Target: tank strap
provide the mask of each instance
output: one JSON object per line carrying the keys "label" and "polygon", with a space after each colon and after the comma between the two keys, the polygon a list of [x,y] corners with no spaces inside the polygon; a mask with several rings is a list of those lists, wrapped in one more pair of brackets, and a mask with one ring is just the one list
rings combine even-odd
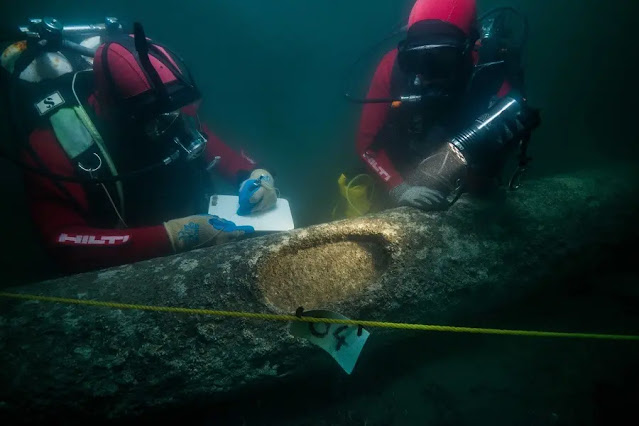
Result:
{"label": "tank strap", "polygon": [[[119,173],[102,137],[77,96],[75,92],[75,77],[79,73],[76,73],[71,83],[71,91],[73,94],[73,98],[69,100],[67,107],[61,108],[50,116],[49,120],[58,141],[67,155],[72,161],[77,159],[81,155],[96,146],[113,177]],[[116,181],[115,185],[118,195],[120,208],[124,212],[124,195],[123,186],[121,181]]]}
{"label": "tank strap", "polygon": [[[83,126],[83,128],[90,136],[97,146],[107,164],[112,175],[117,176],[118,174],[117,169],[107,149],[103,139],[99,132],[82,105],[81,104],[74,107],[74,111],[77,117]],[[122,216],[124,214],[124,195],[122,181],[116,181],[115,184],[120,203]]]}

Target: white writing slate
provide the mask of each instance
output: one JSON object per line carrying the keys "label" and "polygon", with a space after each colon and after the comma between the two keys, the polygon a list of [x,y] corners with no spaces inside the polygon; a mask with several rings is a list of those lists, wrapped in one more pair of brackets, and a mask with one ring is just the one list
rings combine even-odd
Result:
{"label": "white writing slate", "polygon": [[238,196],[222,195],[213,195],[210,200],[208,213],[230,221],[239,226],[252,226],[255,231],[269,231],[273,232],[282,231],[286,231],[294,229],[294,225],[292,216],[288,201],[282,198],[278,198],[275,207],[267,211],[252,214],[245,216],[241,216],[236,213],[239,207]]}

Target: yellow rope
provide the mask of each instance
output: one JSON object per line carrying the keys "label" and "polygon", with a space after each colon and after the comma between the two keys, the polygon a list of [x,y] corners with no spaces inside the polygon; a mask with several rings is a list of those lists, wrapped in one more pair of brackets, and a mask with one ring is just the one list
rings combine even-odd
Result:
{"label": "yellow rope", "polygon": [[272,321],[320,323],[325,323],[366,327],[443,332],[467,333],[501,335],[527,336],[532,337],[550,337],[596,339],[619,340],[630,340],[639,341],[639,335],[626,335],[583,333],[536,331],[482,328],[447,326],[359,320],[335,319],[304,316],[269,314],[233,311],[229,311],[173,307],[153,306],[89,300],[0,292],[0,297],[28,300],[94,306],[121,309],[127,309],[162,312],[194,314],[265,320]]}

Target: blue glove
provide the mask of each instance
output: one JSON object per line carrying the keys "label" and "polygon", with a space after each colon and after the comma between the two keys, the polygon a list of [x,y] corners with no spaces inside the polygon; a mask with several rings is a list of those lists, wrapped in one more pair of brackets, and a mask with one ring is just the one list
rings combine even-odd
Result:
{"label": "blue glove", "polygon": [[195,215],[168,221],[164,223],[169,239],[175,252],[181,252],[197,248],[224,243],[240,237],[246,233],[254,232],[254,228],[250,226],[238,226],[227,220],[211,215]]}
{"label": "blue glove", "polygon": [[218,230],[229,233],[239,231],[246,233],[250,233],[254,232],[254,228],[251,226],[239,226],[232,222],[225,219],[220,218],[214,215],[208,220],[208,223]]}
{"label": "blue glove", "polygon": [[274,186],[274,180],[270,173],[263,169],[256,169],[251,174],[248,179],[242,182],[239,192],[239,207],[236,213],[241,216],[247,215],[258,212],[267,210],[275,206],[277,199],[277,195]]}
{"label": "blue glove", "polygon": [[251,201],[255,194],[261,187],[261,182],[257,179],[249,179],[244,181],[240,188],[238,200],[239,202],[239,207],[236,213],[241,216],[249,215],[252,211],[254,205]]}

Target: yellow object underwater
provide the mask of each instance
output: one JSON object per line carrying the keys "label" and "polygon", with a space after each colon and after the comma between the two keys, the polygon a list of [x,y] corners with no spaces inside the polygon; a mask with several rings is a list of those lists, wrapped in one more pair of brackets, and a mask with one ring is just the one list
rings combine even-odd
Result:
{"label": "yellow object underwater", "polygon": [[347,183],[347,175],[341,174],[338,180],[339,193],[343,199],[337,204],[333,210],[333,217],[335,220],[338,216],[348,218],[352,218],[362,216],[370,212],[373,207],[375,191],[375,181],[369,174],[358,174]]}

